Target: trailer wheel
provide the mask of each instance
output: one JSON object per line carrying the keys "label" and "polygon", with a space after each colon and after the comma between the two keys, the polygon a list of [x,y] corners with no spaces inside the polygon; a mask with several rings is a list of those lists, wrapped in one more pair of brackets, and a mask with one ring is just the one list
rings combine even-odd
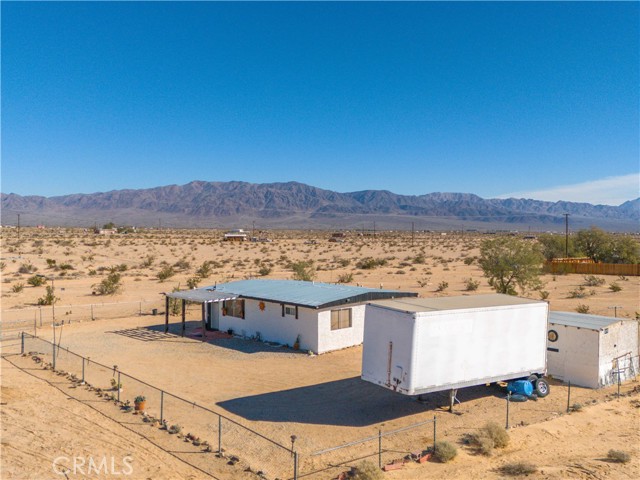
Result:
{"label": "trailer wheel", "polygon": [[533,385],[534,389],[537,381],[539,377],[537,375],[533,374],[529,376],[527,380]]}
{"label": "trailer wheel", "polygon": [[543,398],[547,396],[550,392],[550,387],[547,381],[543,378],[538,378],[535,384],[535,389],[536,393],[539,398]]}

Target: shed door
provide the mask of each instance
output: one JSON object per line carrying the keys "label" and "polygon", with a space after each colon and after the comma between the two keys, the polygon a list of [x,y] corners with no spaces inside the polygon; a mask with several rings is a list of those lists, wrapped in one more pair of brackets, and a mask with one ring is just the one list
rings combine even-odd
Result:
{"label": "shed door", "polygon": [[219,330],[220,325],[219,324],[219,314],[218,303],[211,302],[206,304],[207,306],[207,317],[209,321],[210,328],[213,330]]}

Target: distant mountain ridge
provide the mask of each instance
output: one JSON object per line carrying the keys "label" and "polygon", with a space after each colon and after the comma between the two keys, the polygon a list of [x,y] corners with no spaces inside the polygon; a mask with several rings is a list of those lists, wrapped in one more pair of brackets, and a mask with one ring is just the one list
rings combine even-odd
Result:
{"label": "distant mountain ridge", "polygon": [[462,222],[468,227],[478,225],[488,229],[490,225],[512,226],[519,225],[549,226],[564,222],[563,213],[570,213],[572,223],[596,224],[615,229],[636,231],[640,216],[640,198],[626,202],[619,206],[596,205],[571,202],[550,202],[522,199],[485,199],[470,193],[431,193],[423,195],[400,195],[384,190],[368,190],[344,193],[331,191],[296,182],[257,184],[236,181],[226,182],[194,181],[182,186],[173,185],[144,189],[130,189],[88,194],[75,194],[52,197],[1,194],[2,218],[3,225],[16,224],[12,216],[24,214],[23,225],[39,223],[50,225],[84,225],[109,221],[145,226],[155,226],[164,219],[166,226],[187,227],[236,226],[240,223],[257,221],[264,226],[291,228],[349,227],[358,223],[377,221],[381,228],[396,228],[413,223],[420,228],[427,228],[430,223],[438,228]]}

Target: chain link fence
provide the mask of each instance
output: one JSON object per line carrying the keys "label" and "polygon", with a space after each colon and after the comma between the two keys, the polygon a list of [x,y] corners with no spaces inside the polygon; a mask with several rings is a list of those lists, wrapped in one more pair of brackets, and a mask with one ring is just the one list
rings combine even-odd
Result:
{"label": "chain link fence", "polygon": [[38,357],[42,362],[50,364],[52,369],[60,374],[65,373],[73,374],[79,380],[126,406],[134,407],[136,397],[144,397],[145,405],[144,410],[148,417],[165,425],[170,432],[188,434],[203,444],[209,445],[212,453],[222,454],[232,462],[256,472],[261,472],[266,478],[297,479],[297,453],[273,440],[227,417],[200,405],[147,383],[122,371],[120,365],[107,366],[54,344],[41,338],[22,332],[21,337],[21,352]]}

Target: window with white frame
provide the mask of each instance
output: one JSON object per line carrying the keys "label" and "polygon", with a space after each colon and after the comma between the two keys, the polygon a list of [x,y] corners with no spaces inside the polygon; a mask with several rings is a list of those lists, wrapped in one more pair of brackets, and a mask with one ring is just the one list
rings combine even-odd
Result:
{"label": "window with white frame", "polygon": [[239,318],[245,318],[245,307],[243,299],[236,299],[234,300],[228,300],[223,302],[223,315],[228,316]]}
{"label": "window with white frame", "polygon": [[348,328],[352,327],[352,316],[350,307],[345,309],[331,310],[331,330],[336,330],[341,329]]}

